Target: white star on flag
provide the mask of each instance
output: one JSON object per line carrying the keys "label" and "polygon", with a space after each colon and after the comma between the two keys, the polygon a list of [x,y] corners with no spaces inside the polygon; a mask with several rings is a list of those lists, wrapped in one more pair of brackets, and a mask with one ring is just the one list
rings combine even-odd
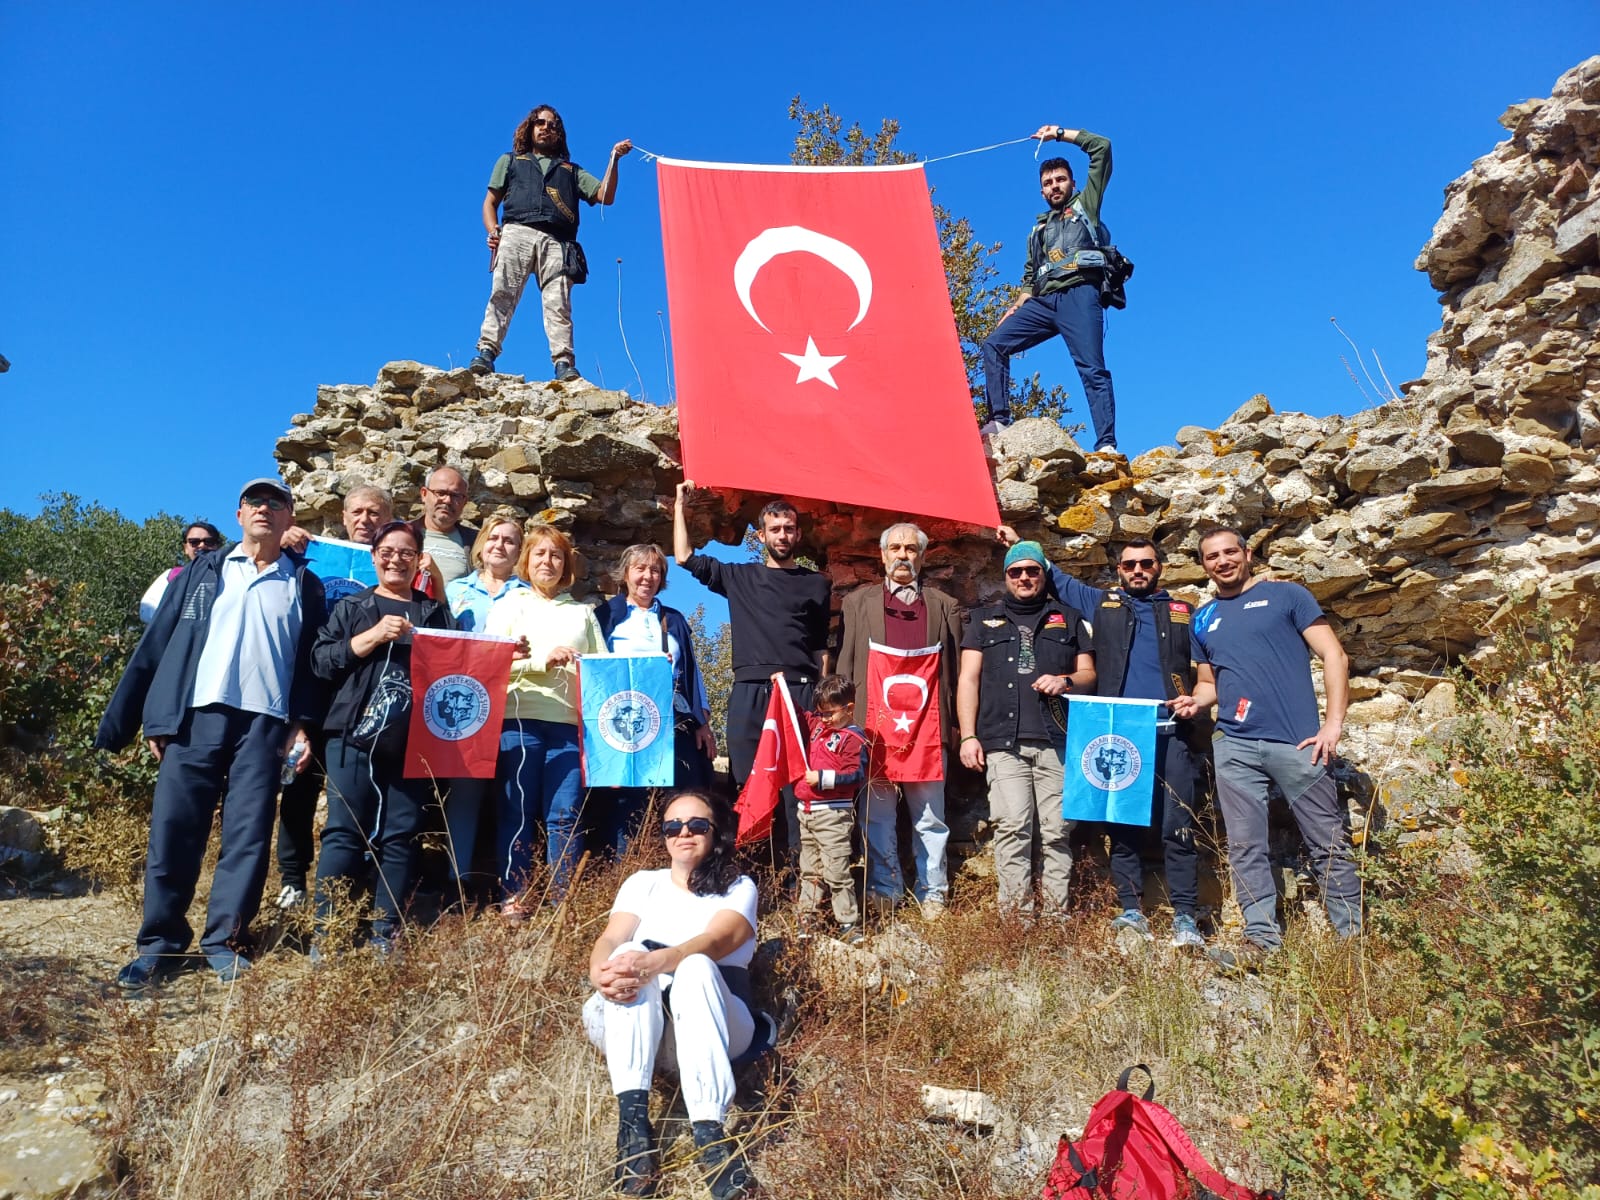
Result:
{"label": "white star on flag", "polygon": [[910,716],[902,713],[895,717],[894,724],[896,732],[908,732],[912,729],[913,722]]}
{"label": "white star on flag", "polygon": [[812,380],[820,381],[837,391],[839,387],[832,378],[831,369],[844,360],[845,356],[827,356],[821,354],[815,344],[814,339],[808,336],[805,353],[801,356],[780,352],[782,356],[799,368],[796,384]]}

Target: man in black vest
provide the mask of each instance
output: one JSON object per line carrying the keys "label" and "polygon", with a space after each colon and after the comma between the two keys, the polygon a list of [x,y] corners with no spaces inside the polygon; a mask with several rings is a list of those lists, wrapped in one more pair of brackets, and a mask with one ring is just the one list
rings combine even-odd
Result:
{"label": "man in black vest", "polygon": [[1035,139],[1073,142],[1090,156],[1088,180],[1081,192],[1076,189],[1071,165],[1063,158],[1050,158],[1040,165],[1040,188],[1048,208],[1030,232],[1021,292],[982,347],[986,397],[991,419],[981,432],[994,433],[1011,424],[1009,358],[1059,335],[1066,341],[1080,376],[1096,436],[1095,451],[1116,452],[1115,403],[1112,379],[1104,361],[1104,316],[1098,287],[1102,270],[1078,265],[1077,254],[1101,247],[1106,240],[1100,217],[1102,198],[1112,172],[1111,143],[1106,137],[1047,124],[1032,135]]}
{"label": "man in black vest", "polygon": [[[1058,596],[1090,618],[1097,675],[1096,695],[1169,701],[1193,693],[1196,679],[1191,650],[1192,607],[1159,587],[1162,565],[1158,549],[1146,538],[1130,538],[1117,555],[1118,588],[1093,589],[1052,566],[1050,578]],[[1156,758],[1157,768],[1150,829],[1110,823],[1112,874],[1122,912],[1112,923],[1149,938],[1153,935],[1142,910],[1143,873],[1142,848],[1147,839],[1160,834],[1168,889],[1174,912],[1172,944],[1177,947],[1205,947],[1194,916],[1198,902],[1198,856],[1195,843],[1194,796],[1198,765],[1188,745],[1192,722],[1175,720],[1169,711],[1158,710]],[[998,538],[1009,546],[1019,539],[1014,529],[1002,525]]]}
{"label": "man in black vest", "polygon": [[557,380],[577,379],[571,320],[570,290],[576,265],[579,202],[609,205],[614,201],[618,160],[633,149],[630,139],[615,143],[603,179],[597,179],[570,160],[564,126],[554,108],[542,105],[532,110],[514,133],[512,153],[500,155],[492,172],[481,213],[493,256],[493,285],[470,370],[482,376],[493,372],[506,333],[527,281],[534,279],[541,293],[545,326]]}

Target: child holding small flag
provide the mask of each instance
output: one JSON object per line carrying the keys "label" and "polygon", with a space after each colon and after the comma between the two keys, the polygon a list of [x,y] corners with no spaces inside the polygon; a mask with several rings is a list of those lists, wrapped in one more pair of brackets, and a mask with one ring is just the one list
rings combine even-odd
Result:
{"label": "child holding small flag", "polygon": [[811,919],[822,899],[821,883],[827,884],[840,939],[856,946],[864,940],[851,869],[855,795],[868,781],[869,747],[863,731],[852,722],[856,686],[848,678],[829,674],[818,683],[815,693],[816,712],[801,712],[808,739],[808,770],[795,787],[801,836],[800,870],[801,880],[800,903],[803,923]]}

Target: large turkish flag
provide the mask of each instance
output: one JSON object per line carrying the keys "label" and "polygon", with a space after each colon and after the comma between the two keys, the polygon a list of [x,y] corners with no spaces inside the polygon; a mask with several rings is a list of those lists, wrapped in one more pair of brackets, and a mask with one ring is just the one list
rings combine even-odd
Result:
{"label": "large turkish flag", "polygon": [[998,524],[997,502],[974,418],[924,173],[920,166],[827,168],[734,166],[661,159],[658,176],[684,473],[700,484],[821,499],[988,525]]}

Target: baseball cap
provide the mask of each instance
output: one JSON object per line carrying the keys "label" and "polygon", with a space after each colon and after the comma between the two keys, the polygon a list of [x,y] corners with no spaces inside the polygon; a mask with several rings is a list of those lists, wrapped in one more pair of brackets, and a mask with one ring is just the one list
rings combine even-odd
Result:
{"label": "baseball cap", "polygon": [[240,500],[253,491],[261,489],[273,491],[289,503],[293,504],[293,496],[289,489],[280,479],[273,477],[257,477],[244,484],[240,491]]}

